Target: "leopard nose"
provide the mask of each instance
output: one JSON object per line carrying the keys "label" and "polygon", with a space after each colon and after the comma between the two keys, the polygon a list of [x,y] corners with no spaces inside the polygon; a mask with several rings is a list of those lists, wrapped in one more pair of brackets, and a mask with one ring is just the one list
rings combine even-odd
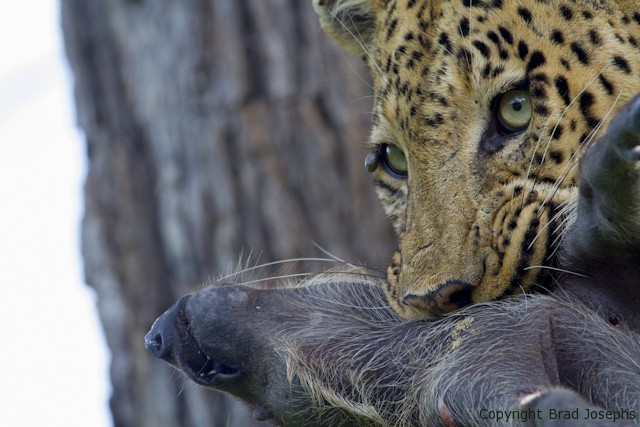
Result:
{"label": "leopard nose", "polygon": [[472,302],[471,294],[473,286],[466,282],[458,280],[448,280],[441,284],[431,291],[423,295],[409,294],[403,298],[403,303],[413,308],[430,316],[437,316],[448,313],[466,306]]}

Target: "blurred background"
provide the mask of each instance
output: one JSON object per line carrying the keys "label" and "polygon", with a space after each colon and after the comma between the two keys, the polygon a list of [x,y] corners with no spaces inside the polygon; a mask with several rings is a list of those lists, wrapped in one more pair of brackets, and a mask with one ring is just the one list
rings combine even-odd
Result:
{"label": "blurred background", "polygon": [[54,0],[0,2],[0,343],[0,426],[108,427],[112,425],[108,410],[108,366],[109,356],[95,308],[96,294],[83,284],[79,240],[82,183],[87,165],[82,139],[74,124],[70,72],[65,62],[58,16],[58,3]]}
{"label": "blurred background", "polygon": [[[321,255],[314,242],[342,259],[383,267],[390,257],[394,239],[377,203],[362,164],[368,130],[371,92],[367,74],[359,59],[347,57],[320,31],[309,0],[60,0],[34,0],[0,5],[0,150],[0,334],[3,343],[0,355],[0,424],[8,426],[88,426],[175,427],[249,426],[253,423],[245,408],[231,399],[197,387],[162,362],[152,359],[143,348],[143,338],[154,319],[179,297],[251,257],[251,263]],[[329,267],[296,262],[284,270],[287,274]],[[260,274],[261,278],[283,272],[265,267]]]}

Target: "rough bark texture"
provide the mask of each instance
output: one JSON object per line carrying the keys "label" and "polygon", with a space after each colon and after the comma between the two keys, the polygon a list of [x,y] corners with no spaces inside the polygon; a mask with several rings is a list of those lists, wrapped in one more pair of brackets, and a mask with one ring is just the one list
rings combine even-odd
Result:
{"label": "rough bark texture", "polygon": [[147,355],[142,341],[153,320],[179,296],[235,264],[242,252],[260,254],[263,262],[318,254],[313,242],[346,259],[367,261],[368,265],[383,266],[390,258],[393,239],[361,165],[368,126],[369,91],[359,59],[347,58],[321,34],[308,0],[62,0],[62,20],[68,56],[74,73],[79,125],[86,135],[89,162],[82,236],[86,281],[98,291],[100,313],[112,355],[111,376],[113,384],[112,411],[116,427],[176,427],[249,426],[252,422],[246,411],[228,398],[201,390]]}

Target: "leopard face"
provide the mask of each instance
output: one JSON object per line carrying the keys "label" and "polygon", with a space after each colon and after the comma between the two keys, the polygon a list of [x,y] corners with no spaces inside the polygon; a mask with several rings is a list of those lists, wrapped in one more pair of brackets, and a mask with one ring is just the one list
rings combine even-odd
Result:
{"label": "leopard face", "polygon": [[392,307],[404,318],[427,317],[446,313],[470,303],[493,300],[550,284],[558,242],[571,217],[576,192],[577,158],[606,127],[610,117],[640,89],[640,13],[634,0],[530,0],[313,0],[324,29],[345,48],[366,58],[373,76],[374,100],[370,152],[365,161],[385,210],[398,236],[399,246],[388,269],[387,297]]}

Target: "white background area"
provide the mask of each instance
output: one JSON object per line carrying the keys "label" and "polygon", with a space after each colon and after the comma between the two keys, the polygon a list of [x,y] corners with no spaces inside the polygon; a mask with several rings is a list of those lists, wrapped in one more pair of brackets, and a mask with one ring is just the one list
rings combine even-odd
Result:
{"label": "white background area", "polygon": [[0,1],[0,426],[13,427],[111,427],[107,404],[109,390],[107,374],[108,355],[95,310],[95,295],[82,282],[79,240],[82,188],[86,164],[81,134],[76,130],[72,99],[72,80],[64,57],[59,20],[59,6],[55,0],[8,1]]}

